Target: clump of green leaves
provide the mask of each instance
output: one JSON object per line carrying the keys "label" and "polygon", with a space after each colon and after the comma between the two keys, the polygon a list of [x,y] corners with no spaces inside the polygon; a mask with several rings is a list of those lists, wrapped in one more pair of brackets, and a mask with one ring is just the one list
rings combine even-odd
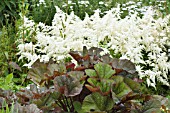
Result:
{"label": "clump of green leaves", "polygon": [[[162,107],[164,109],[168,104],[168,100],[160,96],[152,96],[143,92],[140,82],[143,80],[138,79],[134,64],[128,60],[124,59],[117,59],[111,58],[109,54],[103,55],[99,55],[103,50],[99,48],[93,47],[88,50],[85,46],[83,52],[75,51],[70,52],[70,55],[77,61],[78,65],[76,66],[73,62],[61,63],[57,63],[51,60],[51,61],[47,63],[43,63],[38,60],[34,63],[28,74],[29,79],[34,82],[34,85],[30,85],[30,87],[26,89],[23,89],[15,93],[10,93],[6,91],[7,95],[6,99],[10,102],[11,100],[15,102],[14,106],[20,112],[33,110],[33,111],[38,113],[41,112],[47,113],[52,112],[61,112],[89,113],[96,112],[105,113],[103,112],[111,113],[115,112],[120,113],[124,112],[131,113],[140,113],[157,112],[161,112],[160,108]],[[1,93],[0,96],[3,100],[5,93]],[[10,98],[16,96],[18,98]]]}
{"label": "clump of green leaves", "polygon": [[[9,89],[18,90],[22,84],[24,87],[26,83],[27,85],[27,82],[24,83],[26,76],[27,70],[28,69],[24,68],[19,67],[25,62],[18,61],[18,58],[16,54],[18,52],[17,49],[17,44],[14,42],[19,38],[16,35],[17,29],[11,24],[6,24],[8,25],[4,26],[3,25],[2,32],[0,35],[0,58],[1,56],[0,63],[0,79],[1,83],[0,84],[0,88],[7,89]],[[6,82],[6,79],[10,77],[9,76],[13,79],[10,80],[10,82]],[[5,20],[8,22],[9,18]]]}
{"label": "clump of green leaves", "polygon": [[29,13],[26,15],[28,16],[36,22],[39,23],[37,22],[42,22],[46,24],[46,25],[50,25],[52,24],[52,20],[56,11],[55,6],[56,6],[55,2],[58,4],[60,4],[60,1],[52,0],[54,1],[48,0],[44,0],[44,3],[40,3],[40,1],[38,0],[32,0],[27,2],[29,3],[27,4],[30,4],[29,9]]}
{"label": "clump of green leaves", "polygon": [[[17,12],[19,8],[18,9],[17,3],[18,5],[18,0],[1,0],[0,5],[0,27],[2,27],[2,26],[10,23],[14,25],[16,20],[19,18],[18,12]],[[6,19],[8,16],[9,20],[9,23],[6,23]]]}
{"label": "clump of green leaves", "polygon": [[11,88],[13,85],[12,78],[13,80],[13,74],[12,73],[8,75],[4,78],[0,78],[1,79],[0,86],[2,88],[7,90]]}
{"label": "clump of green leaves", "polygon": [[17,49],[17,45],[16,40],[17,40],[21,37],[18,37],[17,32],[19,31],[19,27],[23,24],[19,18],[19,13],[21,10],[21,15],[23,16],[29,11],[27,10],[28,6],[24,0],[20,1],[16,0],[2,0],[0,4],[0,27],[1,25],[0,34],[0,55],[1,59],[0,60],[0,68],[1,66],[0,73],[0,79],[1,83],[0,84],[0,88],[7,90],[11,89],[12,90],[18,90],[22,87],[27,85],[30,82],[26,80],[26,78],[27,74],[24,74],[28,72],[27,68],[21,68],[21,65],[23,65],[24,61],[18,61],[18,56],[16,55],[18,51]]}

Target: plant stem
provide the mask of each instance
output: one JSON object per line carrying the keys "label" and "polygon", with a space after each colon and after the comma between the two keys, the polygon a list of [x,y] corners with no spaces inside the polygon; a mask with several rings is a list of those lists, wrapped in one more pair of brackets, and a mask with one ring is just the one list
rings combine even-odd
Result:
{"label": "plant stem", "polygon": [[60,107],[62,107],[58,101],[58,100],[54,102]]}
{"label": "plant stem", "polygon": [[64,96],[65,99],[68,107],[71,112],[72,112],[71,109],[70,105],[69,104],[68,100],[66,96]]}
{"label": "plant stem", "polygon": [[45,100],[43,104],[44,105],[47,103],[51,95],[49,94],[47,98]]}
{"label": "plant stem", "polygon": [[71,108],[71,112],[75,111],[74,110],[73,100],[71,96],[70,99],[70,100],[72,107]]}
{"label": "plant stem", "polygon": [[58,100],[62,107],[64,111],[68,111],[67,106],[66,108],[66,104],[65,106],[64,104],[60,99]]}
{"label": "plant stem", "polygon": [[65,101],[65,96],[61,96],[64,104],[66,105],[64,106],[68,106],[66,100]]}

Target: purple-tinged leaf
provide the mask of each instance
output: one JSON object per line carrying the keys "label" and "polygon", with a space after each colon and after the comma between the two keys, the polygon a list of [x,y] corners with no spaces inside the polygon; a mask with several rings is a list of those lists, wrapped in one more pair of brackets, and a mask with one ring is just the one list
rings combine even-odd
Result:
{"label": "purple-tinged leaf", "polygon": [[46,63],[40,62],[38,59],[33,65],[31,69],[29,70],[28,74],[28,78],[29,78],[36,84],[42,86],[47,85],[45,84],[49,85],[50,81],[51,81],[57,76],[59,76],[66,72],[66,66],[63,64],[62,63],[60,64],[50,63],[52,62]]}
{"label": "purple-tinged leaf", "polygon": [[24,106],[22,106],[18,103],[17,102],[14,106],[14,112],[17,113],[43,113],[43,111],[38,108],[37,107],[35,104],[31,104]]}
{"label": "purple-tinged leaf", "polygon": [[78,79],[76,80],[81,81],[85,80],[86,76],[85,76],[83,71],[71,71],[67,73],[68,75],[72,77]]}
{"label": "purple-tinged leaf", "polygon": [[136,73],[136,69],[134,63],[133,64],[130,60],[124,59],[113,59],[112,63],[112,67],[115,69],[121,69],[126,71],[132,74]]}
{"label": "purple-tinged leaf", "polygon": [[60,76],[55,77],[54,82],[55,89],[59,92],[63,94],[67,97],[71,96],[75,96],[79,94],[80,94],[80,93],[82,90],[83,85],[81,84],[80,83],[78,80],[72,77],[64,75]]}
{"label": "purple-tinged leaf", "polygon": [[17,70],[21,71],[21,69],[19,65],[15,62],[10,61],[9,64],[13,69],[17,69]]}

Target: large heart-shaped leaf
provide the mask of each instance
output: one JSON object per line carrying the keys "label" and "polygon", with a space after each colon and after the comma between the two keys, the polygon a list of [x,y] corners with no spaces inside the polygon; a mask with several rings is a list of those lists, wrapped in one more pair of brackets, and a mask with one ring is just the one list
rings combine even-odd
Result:
{"label": "large heart-shaped leaf", "polygon": [[94,69],[96,70],[91,69],[87,69],[85,70],[86,74],[91,78],[87,78],[89,79],[87,80],[90,85],[86,84],[85,86],[91,91],[94,92],[98,91],[96,92],[100,92],[104,95],[108,94],[109,93],[111,89],[111,85],[113,81],[111,78],[112,76],[115,72],[110,65],[103,63],[99,62],[98,64],[94,65]]}
{"label": "large heart-shaped leaf", "polygon": [[118,98],[121,98],[125,96],[132,91],[123,81],[122,83],[114,84],[112,88],[112,91],[116,94]]}
{"label": "large heart-shaped leaf", "polygon": [[83,52],[77,51],[72,51],[68,53],[77,61],[78,64],[86,65],[84,66],[88,67],[90,58],[89,59],[88,51],[86,46],[83,47]]}
{"label": "large heart-shaped leaf", "polygon": [[111,66],[107,64],[100,62],[94,66],[94,70],[95,68],[97,75],[100,77],[98,78],[109,79],[111,77],[112,77],[113,74],[115,74],[115,70],[113,70]]}
{"label": "large heart-shaped leaf", "polygon": [[35,104],[25,105],[27,106],[22,106],[18,103],[17,102],[14,106],[14,111],[12,112],[19,113],[43,113],[43,111],[38,108],[37,107]]}
{"label": "large heart-shaped leaf", "polygon": [[92,92],[99,92],[104,95],[106,95],[110,92],[112,83],[113,83],[113,80],[109,79],[105,79],[97,80],[97,78],[88,78],[88,80],[87,80],[90,85],[86,84],[85,86]]}
{"label": "large heart-shaped leaf", "polygon": [[134,63],[133,64],[130,60],[124,59],[113,59],[112,62],[112,67],[116,69],[121,69],[126,71],[132,74],[133,74],[137,71],[136,70]]}
{"label": "large heart-shaped leaf", "polygon": [[91,47],[88,52],[89,55],[92,56],[100,57],[101,56],[100,53],[101,51],[102,53],[103,49],[95,47]]}
{"label": "large heart-shaped leaf", "polygon": [[105,95],[109,94],[111,90],[111,86],[113,82],[113,80],[100,80],[102,81],[98,83],[101,83],[99,84],[100,90],[103,95]]}
{"label": "large heart-shaped leaf", "polygon": [[113,62],[113,58],[111,58],[109,54],[106,54],[101,57],[102,62],[106,63],[107,64],[111,64]]}
{"label": "large heart-shaped leaf", "polygon": [[113,91],[116,95],[116,97],[120,99],[125,96],[133,90],[125,83],[124,83],[123,79],[125,79],[121,76],[114,76],[113,78],[114,82],[112,88],[112,93]]}
{"label": "large heart-shaped leaf", "polygon": [[91,69],[86,69],[85,71],[86,75],[88,75],[90,77],[97,77],[97,74],[95,70]]}
{"label": "large heart-shaped leaf", "polygon": [[[133,92],[140,92],[140,84],[128,78],[125,78],[121,76],[114,76],[113,79],[114,80],[111,92],[112,92],[112,97],[115,103],[122,101],[126,101],[130,99],[130,100],[137,99],[140,97]],[[142,96],[141,97],[142,99]]]}
{"label": "large heart-shaped leaf", "polygon": [[73,96],[80,94],[81,90],[82,92],[82,86],[84,85],[80,84],[80,81],[72,77],[64,75],[61,76],[59,76],[55,77],[54,81],[54,85],[57,91],[65,95],[66,97]]}
{"label": "large heart-shaped leaf", "polygon": [[169,113],[170,112],[170,97],[169,99],[170,96],[166,97],[164,97],[160,95],[153,95],[152,97],[155,99],[159,100],[161,103],[162,109],[167,110],[168,108],[169,111],[166,111]]}
{"label": "large heart-shaped leaf", "polygon": [[28,78],[30,78],[35,84],[43,86],[45,82],[49,82],[49,81],[54,79],[56,75],[57,76],[58,76],[66,72],[66,68],[64,64],[55,64],[54,62],[50,61],[49,63],[45,63],[41,62],[38,60],[31,66],[33,67],[29,70],[28,74]]}
{"label": "large heart-shaped leaf", "polygon": [[41,63],[38,61],[36,61],[33,65],[31,69],[29,70],[28,75],[27,77],[31,79],[35,84],[39,84],[43,78],[44,80],[45,78],[44,73],[49,73],[47,70],[47,68],[48,64],[42,63]]}
{"label": "large heart-shaped leaf", "polygon": [[100,93],[96,92],[94,93],[93,93],[89,95],[84,99],[83,103],[82,108],[84,112],[89,112],[93,110],[94,111],[108,111],[112,109],[114,104],[113,100],[108,96],[102,96]]}
{"label": "large heart-shaped leaf", "polygon": [[113,79],[115,84],[118,83],[119,83],[123,82],[124,78],[125,77],[119,76],[113,76],[112,79]]}
{"label": "large heart-shaped leaf", "polygon": [[161,113],[161,109],[160,111],[161,106],[161,102],[158,100],[150,100],[146,102],[143,107],[142,113]]}
{"label": "large heart-shaped leaf", "polygon": [[22,103],[23,104],[29,103],[33,103],[37,105],[38,107],[42,107],[46,106],[46,105],[51,103],[52,102],[51,98],[48,98],[52,96],[50,95],[54,92],[53,89],[49,88],[51,89],[47,89],[46,87],[37,88],[37,86],[35,85],[30,85],[30,89],[23,89],[17,92],[16,93],[17,99],[18,97],[18,102]]}
{"label": "large heart-shaped leaf", "polygon": [[125,77],[124,80],[124,81],[133,91],[137,92],[141,91],[141,85],[137,82],[129,78]]}
{"label": "large heart-shaped leaf", "polygon": [[68,53],[78,62],[78,64],[84,65],[82,66],[89,67],[90,65],[97,64],[99,62],[101,57],[100,52],[104,50],[100,49],[102,48],[92,47],[88,50],[87,49],[84,45],[83,50],[83,52],[76,51],[72,51]]}
{"label": "large heart-shaped leaf", "polygon": [[68,75],[74,78],[75,78],[80,81],[85,79],[87,77],[85,76],[83,71],[71,71],[67,73]]}

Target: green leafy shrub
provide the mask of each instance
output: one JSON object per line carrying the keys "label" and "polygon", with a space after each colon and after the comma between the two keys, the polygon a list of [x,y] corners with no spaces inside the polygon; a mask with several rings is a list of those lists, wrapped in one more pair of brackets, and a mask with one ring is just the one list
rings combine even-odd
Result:
{"label": "green leafy shrub", "polygon": [[[17,27],[22,24],[20,23],[17,23],[14,27],[12,23],[8,23],[9,18],[6,20],[8,24],[3,26],[2,31],[2,33],[0,35],[0,58],[1,56],[0,63],[0,79],[1,83],[0,84],[0,88],[5,89],[17,90],[23,86],[27,86],[28,82],[29,82],[26,78],[27,68],[23,67],[20,67],[23,65],[24,61],[25,60],[19,61],[18,60],[18,56],[16,55],[18,51],[17,49],[17,45],[16,40],[18,40],[18,38],[17,34],[18,30]],[[5,82],[9,75],[12,75],[11,79],[12,80],[8,83]],[[19,22],[19,20],[17,21]]]}
{"label": "green leafy shrub", "polygon": [[48,0],[44,0],[44,2],[40,2],[39,0],[32,0],[27,2],[30,4],[29,7],[29,13],[26,15],[35,21],[37,23],[42,22],[46,24],[47,25],[51,25],[53,17],[54,17],[55,11],[55,2],[58,1],[58,5],[59,4],[61,3],[57,0],[53,0],[54,1]]}
{"label": "green leafy shrub", "polygon": [[[23,65],[24,61],[25,60],[19,61],[18,60],[18,56],[16,55],[18,51],[17,47],[18,43],[15,41],[18,40],[20,38],[17,34],[18,31],[19,33],[19,27],[23,24],[19,18],[20,17],[11,17],[11,15],[7,16],[6,16],[4,20],[2,20],[2,24],[0,26],[2,25],[2,29],[0,29],[1,30],[3,30],[0,33],[0,58],[1,56],[0,63],[0,79],[1,83],[0,84],[0,88],[5,89],[17,90],[24,86],[28,86],[26,85],[30,83],[29,82],[26,78],[27,68],[21,67]],[[21,11],[21,15],[23,16],[28,11],[26,7],[28,7],[27,6],[24,1],[11,0],[7,1],[3,0],[1,4],[6,4],[6,5],[0,14],[2,13],[2,14],[6,12],[11,14],[13,12],[7,11],[10,9],[15,12],[13,16],[16,14],[19,16],[19,11]],[[12,6],[15,5],[15,7]],[[24,32],[23,29],[22,32]],[[17,10],[12,10],[15,9]],[[10,78],[12,79],[7,79]],[[1,8],[3,8],[2,6]],[[9,8],[6,8],[7,7]],[[11,19],[12,18],[14,19]]]}
{"label": "green leafy shrub", "polygon": [[[30,4],[29,9],[30,12],[29,12],[28,16],[38,23],[38,22],[42,22],[46,24],[47,25],[51,25],[52,20],[55,14],[55,6],[57,6],[63,11],[68,14],[72,14],[71,13],[73,10],[75,14],[83,20],[85,18],[86,14],[86,13],[90,16],[94,14],[96,12],[94,11],[100,9],[100,16],[104,16],[106,11],[107,11],[116,6],[117,6],[118,3],[122,9],[122,15],[121,17],[123,18],[127,16],[130,10],[123,10],[126,9],[124,8],[129,6],[130,7],[137,3],[139,9],[139,7],[140,7],[152,5],[153,6],[160,10],[164,16],[170,13],[170,9],[169,5],[170,3],[168,0],[164,1],[150,0],[144,0],[140,1],[136,0],[112,0],[108,1],[100,0],[89,0],[85,1],[73,0],[52,0],[54,1],[48,0],[44,0],[44,2],[40,2],[39,0],[36,0],[32,1],[27,2]],[[131,9],[136,10],[135,8],[133,9],[133,8]]]}
{"label": "green leafy shrub", "polygon": [[9,19],[9,23],[11,23],[14,25],[16,20],[19,18],[18,11],[19,7],[18,6],[18,0],[1,0],[0,5],[0,27],[2,27],[4,25],[8,24],[7,22],[6,24],[6,20],[7,16]]}
{"label": "green leafy shrub", "polygon": [[47,63],[43,63],[38,60],[34,63],[32,68],[29,71],[28,78],[35,83],[27,88],[14,93],[10,91],[1,90],[0,95],[0,99],[7,99],[7,105],[14,101],[14,111],[18,111],[20,113],[31,111],[37,113],[41,113],[58,112],[62,113],[66,112],[71,113],[71,112],[78,113],[93,113],[97,112],[102,113],[111,113],[115,112],[120,113],[124,112],[129,113],[140,113],[161,112],[160,108],[165,109],[167,105],[168,100],[166,98],[159,96],[146,94],[144,90],[145,88],[141,86],[140,82],[143,82],[135,76],[137,75],[134,64],[128,60],[122,59],[111,58],[109,54],[103,55],[100,54],[103,50],[99,48],[93,47],[88,50],[85,46],[83,52],[71,51],[69,54],[77,61],[78,65],[71,62],[61,62],[57,63],[51,60]]}

